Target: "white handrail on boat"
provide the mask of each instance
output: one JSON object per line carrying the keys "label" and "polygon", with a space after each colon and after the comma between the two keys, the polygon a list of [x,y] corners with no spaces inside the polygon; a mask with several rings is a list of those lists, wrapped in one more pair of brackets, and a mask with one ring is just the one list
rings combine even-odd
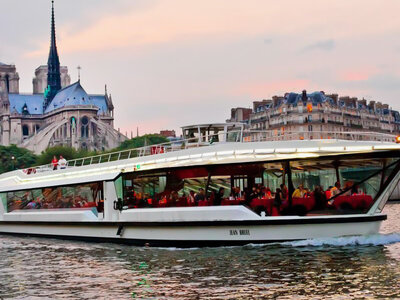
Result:
{"label": "white handrail on boat", "polygon": [[[325,139],[339,139],[346,140],[388,142],[395,142],[397,135],[383,133],[371,132],[350,132],[309,131],[253,130],[238,130],[228,132],[232,139],[227,138],[225,143],[234,142],[240,142],[244,143],[249,142],[276,141],[302,140]],[[217,139],[221,135],[217,133],[208,135],[173,141],[145,146],[137,148],[123,150],[86,157],[69,160],[67,162],[67,168],[84,166],[89,165],[132,158],[177,151],[188,148],[210,146],[218,143]],[[33,174],[53,170],[53,166],[52,163],[30,168],[22,169],[26,174]]]}

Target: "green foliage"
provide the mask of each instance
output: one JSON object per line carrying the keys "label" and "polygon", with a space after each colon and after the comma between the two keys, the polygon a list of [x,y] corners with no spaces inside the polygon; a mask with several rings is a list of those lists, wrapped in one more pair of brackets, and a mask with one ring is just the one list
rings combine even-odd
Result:
{"label": "green foliage", "polygon": [[[21,169],[33,166],[49,164],[55,155],[58,160],[61,155],[67,160],[91,156],[123,150],[142,147],[145,145],[153,145],[168,142],[168,139],[158,134],[148,134],[143,136],[133,138],[124,142],[118,147],[109,151],[99,152],[83,150],[76,150],[71,147],[59,146],[51,147],[47,149],[39,155],[37,155],[26,149],[17,147],[16,145],[6,146],[0,146],[0,158],[1,162],[0,169],[0,174],[6,172],[16,169]],[[118,159],[118,155],[113,155],[110,160],[112,161]],[[86,164],[91,160],[87,160],[82,164]]]}
{"label": "green foliage", "polygon": [[38,157],[30,151],[26,149],[17,147],[15,144],[10,146],[0,146],[0,158],[1,162],[0,169],[0,173],[11,171],[15,169],[19,169],[24,168],[31,166],[35,164]]}
{"label": "green foliage", "polygon": [[37,163],[39,165],[50,164],[55,155],[58,160],[61,154],[66,160],[74,159],[76,157],[77,153],[77,152],[74,148],[70,147],[59,146],[55,146],[55,147],[48,148],[43,152],[41,154],[38,158]]}
{"label": "green foliage", "polygon": [[125,141],[117,148],[116,147],[117,152],[118,150],[122,150],[136,148],[142,147],[146,145],[151,145],[169,142],[169,140],[163,136],[162,136],[158,134],[147,134],[142,136],[133,138]]}

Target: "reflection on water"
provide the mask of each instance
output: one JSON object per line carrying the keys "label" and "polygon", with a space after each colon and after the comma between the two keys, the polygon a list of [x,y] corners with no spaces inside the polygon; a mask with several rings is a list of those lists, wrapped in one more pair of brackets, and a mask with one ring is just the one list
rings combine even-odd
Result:
{"label": "reflection on water", "polygon": [[105,244],[95,244],[32,238],[18,238],[0,235],[0,296],[4,298],[30,299],[34,298],[69,299],[223,299],[263,299],[268,298],[291,299],[300,299],[375,298],[379,297],[390,298],[400,297],[400,204],[393,204],[386,207],[389,219],[382,228],[382,235],[367,237],[316,240],[265,245],[250,245],[242,247],[209,248],[197,249],[166,249],[144,248]]}

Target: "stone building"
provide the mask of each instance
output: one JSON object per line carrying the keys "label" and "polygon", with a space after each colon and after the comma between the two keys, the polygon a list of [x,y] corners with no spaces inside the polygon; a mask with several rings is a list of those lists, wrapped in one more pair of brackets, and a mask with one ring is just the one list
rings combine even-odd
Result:
{"label": "stone building", "polygon": [[260,138],[281,139],[311,139],[348,138],[361,140],[366,139],[371,139],[371,132],[377,133],[376,138],[388,140],[392,140],[391,136],[399,135],[400,129],[400,112],[391,109],[389,105],[374,101],[369,101],[346,96],[340,97],[336,94],[327,95],[323,92],[303,93],[288,93],[283,96],[275,96],[271,99],[253,102],[253,109],[248,121],[248,125],[254,136],[258,134]]}
{"label": "stone building", "polygon": [[225,121],[230,122],[235,122],[248,123],[251,113],[252,115],[252,110],[251,108],[237,107],[231,109],[231,118]]}
{"label": "stone building", "polygon": [[0,145],[8,145],[13,144],[30,149],[36,153],[40,153],[50,146],[61,145],[92,150],[107,150],[118,146],[126,137],[114,129],[114,108],[111,96],[107,92],[107,88],[103,94],[88,94],[81,85],[80,80],[70,85],[70,78],[67,67],[60,66],[56,43],[54,12],[54,5],[52,4],[50,52],[46,66],[39,66],[35,71],[35,76],[33,80],[33,94],[23,94],[19,92],[19,76],[14,65],[0,64]]}

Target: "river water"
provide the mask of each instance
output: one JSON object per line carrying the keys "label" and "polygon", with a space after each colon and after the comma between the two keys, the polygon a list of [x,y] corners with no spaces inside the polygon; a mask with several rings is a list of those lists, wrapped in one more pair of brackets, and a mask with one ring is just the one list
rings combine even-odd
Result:
{"label": "river water", "polygon": [[385,209],[389,219],[382,225],[381,234],[367,237],[355,237],[320,239],[263,245],[251,245],[239,247],[205,248],[200,249],[146,248],[109,244],[100,244],[47,239],[0,236],[0,298],[7,299],[357,299],[400,298],[400,204],[388,204]]}

